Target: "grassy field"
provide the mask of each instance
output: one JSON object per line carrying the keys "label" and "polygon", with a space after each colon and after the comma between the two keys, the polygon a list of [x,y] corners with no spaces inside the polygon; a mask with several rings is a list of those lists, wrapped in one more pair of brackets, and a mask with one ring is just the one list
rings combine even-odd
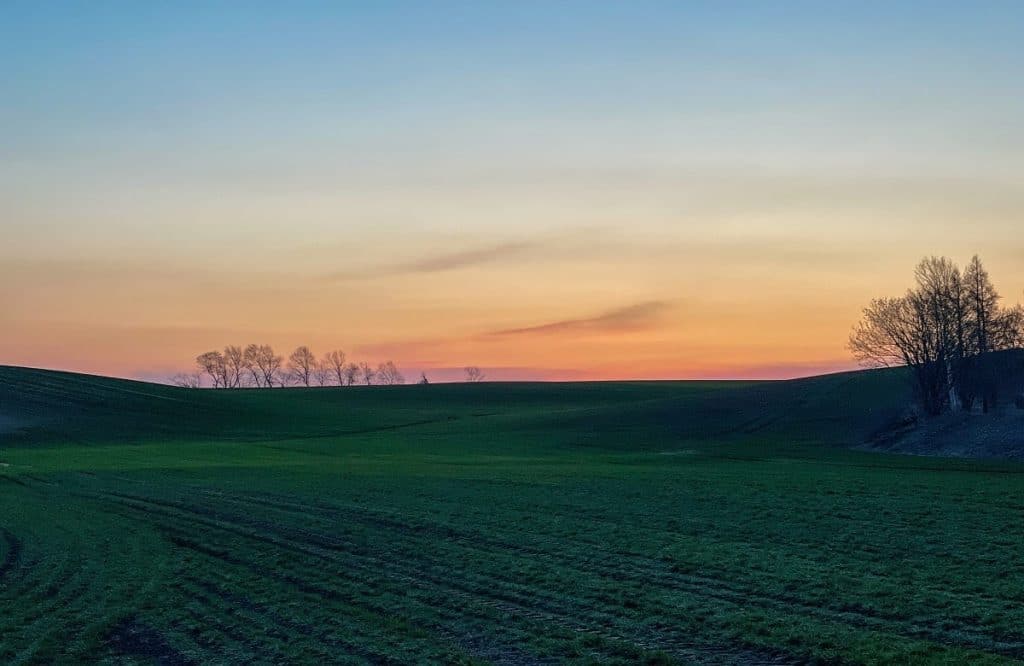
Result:
{"label": "grassy field", "polygon": [[906,388],[897,372],[858,373],[779,383],[685,383],[489,384],[252,391],[195,391],[51,372],[0,367],[0,663],[100,661],[161,664],[298,662],[621,663],[1007,663],[1024,660],[1024,465],[883,455],[849,450],[887,422]]}

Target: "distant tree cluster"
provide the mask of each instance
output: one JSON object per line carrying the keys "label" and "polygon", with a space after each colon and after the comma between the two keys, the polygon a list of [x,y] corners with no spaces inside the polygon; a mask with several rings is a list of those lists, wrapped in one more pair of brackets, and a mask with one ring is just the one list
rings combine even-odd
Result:
{"label": "distant tree cluster", "polygon": [[202,386],[205,377],[213,388],[227,389],[248,387],[263,388],[294,386],[352,386],[358,384],[396,385],[405,383],[405,379],[392,360],[373,366],[365,362],[357,363],[349,362],[344,351],[333,350],[318,358],[308,346],[299,346],[286,358],[276,354],[270,345],[251,344],[245,347],[230,345],[219,351],[209,351],[197,356],[195,372],[176,375],[172,380],[178,387],[197,388]]}
{"label": "distant tree cluster", "polygon": [[1000,369],[990,356],[993,352],[1021,347],[1024,342],[1024,310],[1019,305],[1007,308],[999,305],[1000,297],[981,261],[976,255],[963,272],[951,259],[936,257],[926,258],[915,269],[915,286],[901,297],[874,299],[864,311],[863,317],[851,334],[849,346],[855,357],[865,365],[878,366],[906,365],[912,371],[916,392],[922,408],[930,416],[946,411],[971,410],[977,403],[986,412],[999,400]]}

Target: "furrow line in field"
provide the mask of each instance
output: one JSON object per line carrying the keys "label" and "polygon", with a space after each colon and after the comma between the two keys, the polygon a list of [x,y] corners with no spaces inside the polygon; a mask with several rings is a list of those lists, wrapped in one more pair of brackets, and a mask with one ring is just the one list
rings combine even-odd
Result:
{"label": "furrow line in field", "polygon": [[[450,525],[422,524],[412,523],[406,518],[356,505],[342,507],[313,501],[306,503],[274,496],[269,499],[244,493],[233,500],[231,495],[216,492],[208,492],[226,502],[242,504],[249,502],[283,512],[292,511],[310,519],[310,507],[346,520],[355,520],[410,532],[429,534],[450,541],[480,543],[533,555],[555,555],[558,549],[571,552],[581,548],[607,550],[608,542],[599,540],[584,539],[551,533],[538,533],[536,525],[532,526],[530,535],[518,534],[497,540],[492,534]],[[938,597],[961,603],[965,597],[973,598],[982,595],[947,591],[943,585],[918,585],[918,589],[925,590]],[[699,577],[703,583],[728,585],[743,591],[749,589],[739,580],[706,575]],[[657,562],[663,567],[663,561],[635,552],[619,552],[613,555],[616,559],[625,558]],[[547,537],[539,541],[557,545],[554,551],[526,544],[523,539],[524,535],[538,543],[538,535]],[[985,603],[996,600],[1016,605],[1020,601],[1017,596],[1005,597],[988,594],[983,599]],[[905,616],[890,614],[884,615],[881,610],[868,609],[884,619],[905,620]],[[774,578],[766,572],[759,572],[759,580],[753,582],[760,584],[767,579],[776,580],[781,583],[787,580]],[[776,595],[778,600],[787,602],[800,599],[791,595]],[[1017,637],[1006,637],[1007,641],[1024,642],[1024,634]],[[633,526],[637,529],[659,534],[657,530]],[[501,526],[506,525],[513,521],[502,521]],[[500,527],[494,530],[500,533]]]}
{"label": "furrow line in field", "polygon": [[[167,528],[177,546],[191,549],[221,562],[248,569],[262,581],[273,583],[343,605],[365,617],[366,621],[363,625],[353,624],[347,616],[332,605],[330,617],[322,618],[319,625],[288,619],[264,603],[243,598],[236,592],[230,592],[214,582],[193,578],[193,583],[231,604],[238,604],[252,611],[265,615],[267,620],[283,627],[313,638],[374,663],[390,663],[395,660],[381,652],[368,649],[367,644],[378,643],[381,637],[363,633],[366,629],[381,626],[385,617],[395,615],[394,607],[370,603],[367,599],[358,599],[327,582],[293,574],[282,568],[270,568],[238,557],[227,551],[198,543],[174,528]],[[349,637],[362,634],[360,642],[342,639],[334,632],[345,631]],[[357,581],[346,579],[347,586],[361,587]],[[423,606],[426,610],[436,611],[432,606]],[[232,585],[237,587],[237,581],[232,581]],[[409,604],[407,598],[402,601]],[[435,648],[444,647],[435,644]]]}
{"label": "furrow line in field", "polygon": [[[792,663],[795,659],[782,653],[744,648],[709,646],[676,636],[657,635],[644,638],[628,627],[615,627],[622,619],[605,613],[601,620],[594,618],[600,612],[551,606],[533,595],[520,596],[512,593],[454,583],[452,579],[468,578],[465,571],[447,571],[440,576],[427,574],[414,568],[410,575],[391,571],[384,574],[390,581],[400,583],[407,591],[420,590],[429,600],[435,600],[438,592],[443,591],[446,603],[458,603],[459,612],[453,615],[453,619],[462,619],[469,615],[476,615],[493,623],[494,633],[507,633],[507,623],[511,618],[520,623],[526,622],[537,636],[549,635],[553,625],[579,635],[591,635],[614,650],[605,653],[605,657],[623,653],[619,645],[648,652],[661,651],[690,662],[711,663],[751,663],[774,664]],[[355,600],[327,582],[325,588],[306,578],[299,578],[276,571],[264,571],[261,575],[279,578],[298,586],[304,591],[316,593],[327,599],[356,603],[372,612],[386,614],[393,611],[389,606],[371,604],[364,600]],[[350,559],[341,560],[347,572],[359,570],[372,577],[382,578],[382,562],[357,564]],[[448,629],[444,633],[455,645],[459,645],[458,633]],[[225,553],[214,553],[215,557],[228,557],[233,564],[241,561]],[[437,612],[436,602],[423,602],[424,608]],[[591,617],[593,623],[580,623],[570,617]],[[489,609],[497,614],[479,615],[479,611],[471,611],[474,607],[478,609]],[[356,581],[349,578],[344,581],[350,585]],[[411,598],[404,596],[403,603],[408,604]],[[436,630],[437,625],[430,625],[429,629]],[[193,543],[193,547],[206,548]]]}
{"label": "furrow line in field", "polygon": [[[339,624],[346,617],[333,607],[326,613],[313,609],[305,615],[306,621],[300,621],[286,617],[263,602],[254,601],[245,591],[236,578],[226,580],[214,570],[206,572],[220,580],[214,580],[191,577],[187,579],[191,585],[198,587],[233,607],[241,607],[277,625],[341,650],[351,651],[357,647],[352,642],[339,639],[337,634],[342,631],[349,637],[358,631],[350,622]],[[437,615],[437,621],[418,617],[409,628],[415,630],[429,630],[433,635],[432,650],[442,651],[451,646],[459,646],[463,637],[440,622],[443,617],[442,609],[423,604],[422,608]],[[507,643],[483,642],[488,648],[506,654],[519,654],[523,657],[515,663],[537,663],[543,660],[535,655],[529,654]],[[383,617],[394,613],[394,608],[387,605],[371,603],[367,600],[359,600],[357,609],[376,618],[375,624],[379,624]],[[265,593],[267,576],[259,573],[260,590]],[[465,614],[450,614],[451,619],[463,618]],[[394,640],[394,632],[388,632],[385,637]],[[466,652],[480,658],[480,653]],[[351,604],[356,600],[348,599],[345,603]]]}
{"label": "furrow line in field", "polygon": [[[426,575],[421,567],[414,567],[413,575],[390,571],[388,577],[410,586],[421,587],[430,593],[445,587],[447,594],[458,594],[467,602],[475,602],[477,596],[483,595],[491,598],[484,605],[534,620],[542,626],[548,626],[553,622],[578,633],[595,635],[610,641],[624,641],[645,650],[681,650],[680,638],[661,635],[654,639],[623,639],[621,635],[595,630],[593,626],[611,626],[625,621],[614,613],[603,613],[580,603],[571,613],[564,608],[564,601],[543,600],[535,589],[522,594],[506,590],[500,592],[495,585],[500,579],[493,576],[481,578],[477,587],[460,584],[456,580],[473,577],[467,571],[455,572],[442,568],[436,575]],[[343,545],[335,540],[326,550],[323,546],[297,545],[293,539],[269,538],[265,535],[257,535],[236,525],[228,526],[214,522],[211,526],[279,547],[328,560],[338,560],[337,549]],[[394,569],[397,563],[374,560],[371,569],[379,575],[383,567]],[[686,658],[693,658],[692,651],[701,649],[691,641],[686,640]],[[583,624],[566,620],[570,616],[590,617],[593,623]],[[778,663],[790,660],[778,657],[773,653],[765,662]],[[343,553],[348,557],[341,562],[352,568],[354,553]],[[717,648],[717,654],[720,659],[726,648]],[[753,651],[744,650],[745,661]],[[537,606],[544,606],[546,610],[538,611]],[[433,584],[425,587],[424,580]]]}
{"label": "furrow line in field", "polygon": [[[923,622],[877,609],[847,604],[846,608],[834,608],[817,604],[795,595],[755,591],[720,577],[670,571],[664,561],[635,554],[613,553],[587,560],[587,572],[593,572],[595,566],[600,568],[605,577],[618,581],[656,582],[664,587],[693,595],[710,597],[739,604],[755,603],[765,608],[795,610],[843,624],[904,635],[910,638],[923,638],[945,644],[971,647],[1018,658],[1024,657],[1024,636],[1000,635],[966,623],[955,629],[947,629],[936,622]],[[490,544],[498,548],[517,551],[532,557],[551,559],[566,567],[576,568],[575,559],[559,553],[505,540],[498,540],[446,526],[432,529],[430,525],[415,525],[410,529],[408,523],[391,517],[380,519],[373,517],[368,521],[393,530],[430,534],[441,539],[441,543],[455,544],[479,550],[478,544]],[[346,517],[369,522],[349,513]]]}
{"label": "furrow line in field", "polygon": [[[183,595],[184,601],[174,619],[172,626],[175,630],[184,633],[208,655],[202,658],[207,660],[215,655],[232,655],[232,660],[239,662],[256,662],[268,660],[280,664],[288,658],[274,646],[274,639],[290,643],[291,637],[266,624],[246,621],[234,624],[221,615],[225,609],[217,605],[212,598],[205,596],[202,591],[179,581],[175,586]],[[238,613],[232,613],[229,617],[247,620]]]}

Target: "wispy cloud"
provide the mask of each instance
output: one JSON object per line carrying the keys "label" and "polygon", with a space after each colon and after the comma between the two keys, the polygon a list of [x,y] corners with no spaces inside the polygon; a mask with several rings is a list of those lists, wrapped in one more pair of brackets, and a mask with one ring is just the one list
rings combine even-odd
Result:
{"label": "wispy cloud", "polygon": [[540,335],[579,331],[620,331],[642,328],[649,325],[668,310],[670,306],[667,301],[648,301],[610,310],[592,317],[561,320],[538,325],[494,331],[484,334],[491,337],[501,336]]}
{"label": "wispy cloud", "polygon": [[410,274],[437,273],[496,262],[515,256],[521,255],[535,249],[540,245],[536,242],[518,241],[434,255],[396,264],[388,265],[361,271],[350,271],[333,273],[326,276],[328,280],[340,280]]}
{"label": "wispy cloud", "polygon": [[440,255],[419,260],[397,267],[401,272],[424,273],[437,272],[456,269],[491,262],[522,253],[534,247],[535,243],[525,242],[511,242],[492,246]]}

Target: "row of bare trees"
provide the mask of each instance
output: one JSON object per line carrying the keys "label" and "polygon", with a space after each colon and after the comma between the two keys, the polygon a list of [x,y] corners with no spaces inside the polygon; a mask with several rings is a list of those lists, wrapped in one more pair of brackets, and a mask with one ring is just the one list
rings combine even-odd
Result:
{"label": "row of bare trees", "polygon": [[[270,345],[251,344],[245,347],[230,345],[219,351],[210,351],[197,356],[195,372],[177,374],[171,379],[174,385],[189,388],[199,388],[207,384],[215,388],[266,388],[296,386],[400,385],[405,383],[405,378],[394,363],[390,360],[374,366],[365,362],[357,363],[349,362],[343,350],[333,350],[318,358],[308,346],[299,346],[286,358],[276,354]],[[484,381],[486,375],[478,366],[464,368],[466,381],[473,383]],[[429,384],[424,373],[418,383]]]}
{"label": "row of bare trees", "polygon": [[375,367],[366,362],[356,363],[348,361],[344,351],[333,350],[318,358],[308,346],[298,346],[286,359],[276,353],[270,345],[251,344],[245,347],[229,345],[222,350],[205,352],[196,358],[196,372],[176,375],[172,380],[174,384],[185,387],[197,388],[203,385],[206,377],[211,387],[225,389],[246,387],[265,388],[293,386],[352,386],[358,384],[396,385],[405,383],[405,378],[392,361],[383,362]]}
{"label": "row of bare trees", "polygon": [[849,346],[855,357],[865,365],[878,366],[905,365],[911,369],[918,399],[926,414],[936,415],[946,411],[971,410],[977,403],[986,412],[997,402],[1001,370],[990,354],[1024,345],[1024,310],[1020,306],[1000,307],[1000,297],[980,259],[976,255],[963,271],[949,258],[931,257],[923,260],[915,269],[915,285],[900,297],[874,299],[864,311],[863,318],[851,334]]}

